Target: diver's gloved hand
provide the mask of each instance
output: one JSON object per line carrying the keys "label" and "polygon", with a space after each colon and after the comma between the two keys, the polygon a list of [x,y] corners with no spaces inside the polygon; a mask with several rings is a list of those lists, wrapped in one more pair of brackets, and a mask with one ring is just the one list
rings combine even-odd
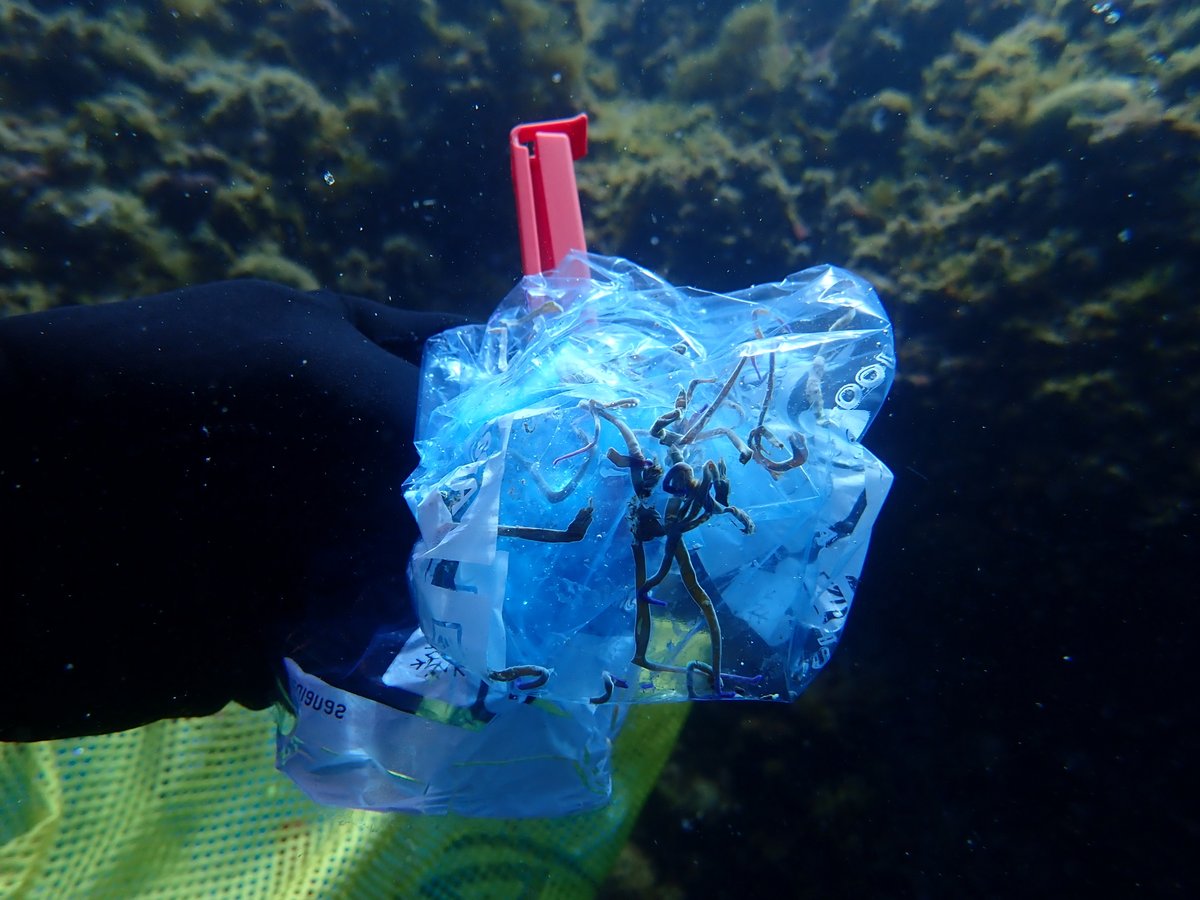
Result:
{"label": "diver's gloved hand", "polygon": [[232,699],[259,708],[274,699],[280,657],[319,646],[327,665],[350,664],[378,623],[411,619],[404,572],[416,528],[401,496],[401,483],[416,463],[413,435],[420,355],[427,336],[460,321],[451,315],[413,313],[326,292],[308,294],[265,282],[237,280],[103,306],[66,308],[0,320],[0,614],[0,739],[31,740],[125,729],[159,718],[212,713]]}

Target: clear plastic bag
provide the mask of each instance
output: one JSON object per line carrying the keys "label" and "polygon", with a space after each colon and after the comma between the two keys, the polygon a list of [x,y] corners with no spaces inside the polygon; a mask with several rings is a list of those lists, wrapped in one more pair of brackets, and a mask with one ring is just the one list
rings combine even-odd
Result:
{"label": "clear plastic bag", "polygon": [[426,348],[417,436],[422,462],[404,487],[422,531],[409,568],[421,628],[380,629],[348,677],[287,663],[294,718],[279,731],[278,765],[318,802],[369,809],[507,817],[559,815],[601,806],[611,791],[611,749],[629,703],[713,698],[790,699],[828,662],[849,611],[874,521],[891,482],[890,472],[858,442],[885,398],[895,368],[890,325],[870,285],[850,273],[826,265],[728,296],[677,289],[628,261],[575,254],[552,274],[526,277],[486,324],[456,329],[433,338]]}
{"label": "clear plastic bag", "polygon": [[486,324],[451,330],[428,342],[417,435],[421,463],[404,487],[423,535],[412,556],[410,575],[423,632],[440,652],[483,682],[564,703],[637,702],[714,698],[791,699],[826,665],[849,612],[873,524],[890,486],[891,472],[859,442],[891,385],[895,363],[891,326],[871,285],[849,272],[827,265],[729,295],[678,288],[626,260],[574,253],[556,272],[524,278]]}
{"label": "clear plastic bag", "polygon": [[486,684],[442,657],[417,628],[378,634],[356,672],[361,693],[329,683],[287,658],[288,690],[294,715],[280,725],[277,741],[277,765],[315,801],[336,806],[399,812],[514,818],[564,815],[605,805],[611,793],[611,747],[624,719],[624,709],[586,704],[525,703],[509,695],[503,686]]}

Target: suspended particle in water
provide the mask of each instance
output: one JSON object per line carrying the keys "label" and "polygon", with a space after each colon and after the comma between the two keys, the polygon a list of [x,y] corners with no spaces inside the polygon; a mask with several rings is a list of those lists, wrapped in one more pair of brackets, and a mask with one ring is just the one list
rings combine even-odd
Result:
{"label": "suspended particle in water", "polygon": [[334,176],[331,171],[327,170],[323,174],[323,179],[326,184],[331,186],[334,185],[336,180]]}

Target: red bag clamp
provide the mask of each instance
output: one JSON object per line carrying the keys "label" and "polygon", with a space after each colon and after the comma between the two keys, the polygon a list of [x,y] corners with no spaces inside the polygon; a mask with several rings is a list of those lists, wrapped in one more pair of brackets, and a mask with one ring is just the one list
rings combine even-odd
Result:
{"label": "red bag clamp", "polygon": [[572,118],[516,125],[510,132],[511,165],[517,211],[523,274],[531,275],[556,269],[571,250],[587,251],[573,162],[587,154],[587,115],[580,114]]}

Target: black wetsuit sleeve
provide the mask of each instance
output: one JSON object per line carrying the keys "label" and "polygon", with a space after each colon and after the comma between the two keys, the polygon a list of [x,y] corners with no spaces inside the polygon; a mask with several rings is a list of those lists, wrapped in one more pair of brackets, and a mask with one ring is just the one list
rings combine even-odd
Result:
{"label": "black wetsuit sleeve", "polygon": [[416,461],[413,437],[421,349],[428,335],[461,322],[453,316],[405,311],[327,292],[304,293],[263,281],[224,282],[103,306],[66,308],[0,320],[0,521],[3,561],[0,565],[0,740],[26,740],[112,731],[164,717],[209,714],[233,699],[258,708],[275,698],[280,658],[319,644],[328,659],[352,658],[374,624],[411,618],[404,569],[416,531],[400,488]]}

